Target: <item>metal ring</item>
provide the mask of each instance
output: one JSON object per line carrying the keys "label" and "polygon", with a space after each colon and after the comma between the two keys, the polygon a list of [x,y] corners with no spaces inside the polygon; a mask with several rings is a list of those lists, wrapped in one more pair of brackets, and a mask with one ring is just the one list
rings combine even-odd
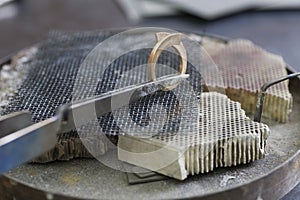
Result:
{"label": "metal ring", "polygon": [[[174,33],[158,32],[160,33],[156,33],[156,38],[157,42],[150,54],[148,61],[148,66],[150,78],[151,81],[156,81],[156,74],[155,69],[157,61],[162,51],[170,47],[173,47],[180,56],[180,59],[179,74],[184,74],[186,73],[187,63],[187,56],[186,51],[181,40],[182,40],[182,34],[180,33]],[[166,86],[163,90],[167,91],[173,89],[178,86],[179,82],[169,86]]]}

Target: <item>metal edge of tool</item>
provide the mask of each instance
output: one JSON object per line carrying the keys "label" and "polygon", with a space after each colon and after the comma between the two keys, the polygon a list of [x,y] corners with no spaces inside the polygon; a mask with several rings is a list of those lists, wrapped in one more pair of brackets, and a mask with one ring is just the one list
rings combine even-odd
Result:
{"label": "metal edge of tool", "polygon": [[[294,155],[271,171],[264,175],[248,182],[220,191],[211,193],[201,196],[188,197],[188,199],[209,199],[207,200],[220,199],[229,200],[238,198],[255,199],[268,199],[281,198],[296,186],[300,181],[300,149]],[[24,199],[29,198],[34,200],[47,199],[55,200],[56,199],[68,200],[73,199],[82,199],[77,197],[72,197],[57,193],[53,193],[34,188],[34,186],[19,181],[5,174],[0,177],[0,191],[5,191],[5,194],[0,198],[8,199],[13,196],[17,199]],[[182,31],[186,33],[198,35],[202,37],[211,37],[226,43],[231,39],[207,33],[185,32],[187,31]],[[18,51],[0,59],[0,70],[3,65],[9,63],[12,57],[20,51]],[[288,64],[286,67],[288,71],[292,73],[297,71]],[[117,31],[117,29],[108,29],[103,31]],[[276,185],[280,184],[280,187],[273,187],[276,183]],[[21,51],[28,49],[24,47]],[[31,47],[38,45],[36,44]]]}

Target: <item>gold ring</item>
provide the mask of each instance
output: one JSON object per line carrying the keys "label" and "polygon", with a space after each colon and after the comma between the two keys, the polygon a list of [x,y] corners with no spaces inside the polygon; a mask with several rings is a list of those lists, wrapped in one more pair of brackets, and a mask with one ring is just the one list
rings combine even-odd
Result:
{"label": "gold ring", "polygon": [[[156,33],[156,38],[157,42],[150,54],[148,61],[148,68],[151,82],[152,81],[156,81],[156,74],[155,69],[157,61],[162,51],[170,47],[173,47],[177,52],[180,56],[180,60],[179,73],[181,75],[186,73],[187,63],[187,56],[186,51],[181,40],[182,40],[182,34],[180,33],[174,33],[158,32],[160,33]],[[175,84],[168,86],[167,85],[164,89],[165,91],[174,89],[180,83],[175,83]]]}

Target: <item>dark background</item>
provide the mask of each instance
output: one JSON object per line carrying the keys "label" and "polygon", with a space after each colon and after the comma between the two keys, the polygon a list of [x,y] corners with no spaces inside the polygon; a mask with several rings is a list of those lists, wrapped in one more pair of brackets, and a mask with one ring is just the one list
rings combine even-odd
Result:
{"label": "dark background", "polygon": [[[295,10],[283,11],[248,11],[212,21],[206,21],[184,13],[176,16],[151,18],[146,19],[134,24],[128,20],[118,5],[114,1],[110,0],[45,0],[41,1],[33,0],[19,0],[0,8],[0,58],[6,57],[15,52],[38,42],[45,38],[49,30],[62,30],[77,31],[114,28],[123,28],[145,26],[165,27],[182,31],[189,31],[199,33],[210,33],[224,36],[230,38],[247,38],[271,52],[282,55],[286,62],[299,72],[300,70],[300,11]],[[300,199],[300,184],[282,199],[286,200]]]}

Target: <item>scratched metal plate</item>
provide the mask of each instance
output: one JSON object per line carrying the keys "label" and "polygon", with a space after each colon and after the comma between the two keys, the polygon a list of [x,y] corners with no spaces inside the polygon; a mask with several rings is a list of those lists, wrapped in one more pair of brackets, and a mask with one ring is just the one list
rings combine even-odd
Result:
{"label": "scratched metal plate", "polygon": [[290,121],[285,124],[279,124],[269,120],[263,119],[263,122],[269,125],[271,130],[271,134],[268,139],[268,145],[267,154],[265,158],[246,165],[235,167],[217,169],[211,173],[192,176],[184,181],[179,181],[171,179],[143,184],[129,185],[125,173],[108,168],[96,160],[90,159],[80,159],[63,162],[54,162],[46,164],[26,164],[8,172],[0,181],[0,192],[3,192],[3,197],[10,199],[14,197],[18,198],[45,199],[67,199],[76,198],[89,199],[151,199],[196,198],[205,197],[205,199],[279,199],[294,187],[300,180],[300,92],[299,88],[300,84],[300,79],[295,79],[290,82],[290,90],[294,98],[294,106]]}

